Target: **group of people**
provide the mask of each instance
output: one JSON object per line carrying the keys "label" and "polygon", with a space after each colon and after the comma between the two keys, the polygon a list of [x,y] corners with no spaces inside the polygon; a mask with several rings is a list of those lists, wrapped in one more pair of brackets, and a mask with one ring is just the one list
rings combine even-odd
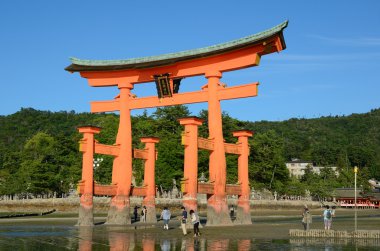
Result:
{"label": "group of people", "polygon": [[[146,222],[147,214],[147,210],[146,206],[143,206],[143,207],[140,213],[140,221],[142,222]],[[135,206],[133,212],[134,217],[134,221],[137,222],[138,216],[138,211],[139,207],[137,206]]]}
{"label": "group of people", "polygon": [[[199,227],[200,222],[199,217],[196,211],[192,210],[189,211],[190,220],[193,226],[194,236],[195,237],[200,236]],[[182,205],[181,210],[182,208],[181,219],[181,226],[183,233],[183,235],[187,235],[187,230],[186,225],[188,222],[188,214],[185,208]],[[164,207],[164,208],[161,214],[161,219],[163,219],[164,223],[164,229],[168,230],[169,228],[169,221],[171,217],[171,213],[167,207]]]}
{"label": "group of people", "polygon": [[[193,210],[191,210],[189,211],[191,223],[193,224],[194,237],[199,236],[200,236],[199,227],[200,222],[198,214]],[[183,235],[187,235],[187,230],[186,226],[188,218],[187,216],[187,212],[184,206],[181,207],[182,211],[181,226],[183,233]]]}
{"label": "group of people", "polygon": [[[325,230],[329,230],[331,229],[332,221],[333,216],[335,216],[335,207],[332,207],[330,210],[330,206],[327,205],[321,216],[323,216],[324,224],[324,228]],[[305,231],[310,229],[310,225],[312,222],[312,215],[307,206],[305,205],[304,209],[302,213],[302,223]]]}
{"label": "group of people", "polygon": [[[190,209],[189,214],[190,222],[192,223],[194,232],[194,237],[199,236],[200,236],[199,227],[200,222],[199,217],[196,211]],[[160,217],[163,221],[164,225],[163,228],[167,230],[169,229],[169,222],[171,218],[171,213],[168,207],[164,207]],[[181,226],[183,233],[183,235],[187,235],[187,230],[186,225],[188,222],[188,214],[185,208],[182,205],[181,210],[182,208],[181,221]],[[140,221],[142,222],[146,222],[147,213],[147,209],[145,205],[143,207],[140,214]],[[138,211],[139,207],[135,206],[133,211],[134,217],[134,221],[137,222],[138,216]]]}

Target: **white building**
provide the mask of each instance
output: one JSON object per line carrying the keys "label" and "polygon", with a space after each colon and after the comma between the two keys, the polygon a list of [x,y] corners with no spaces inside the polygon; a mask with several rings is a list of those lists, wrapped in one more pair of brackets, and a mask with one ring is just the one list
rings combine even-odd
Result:
{"label": "white building", "polygon": [[286,166],[289,171],[290,176],[293,177],[299,178],[303,176],[305,173],[306,168],[310,166],[311,168],[313,165],[313,163],[309,161],[306,161],[298,159],[293,159],[289,162],[286,162]]}
{"label": "white building", "polygon": [[320,174],[322,168],[331,168],[335,173],[336,175],[340,174],[337,172],[337,167],[325,167],[313,166],[313,164],[311,161],[307,161],[298,159],[292,159],[291,161],[287,162],[286,161],[286,166],[289,171],[290,176],[293,177],[299,178],[303,176],[305,174],[305,170],[309,167],[310,167],[313,173]]}

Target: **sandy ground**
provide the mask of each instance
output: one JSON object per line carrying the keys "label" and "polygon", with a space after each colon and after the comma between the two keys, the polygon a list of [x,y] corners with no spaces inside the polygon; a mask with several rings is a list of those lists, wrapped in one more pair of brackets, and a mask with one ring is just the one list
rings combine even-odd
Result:
{"label": "sandy ground", "polygon": [[[206,235],[210,238],[236,238],[240,239],[249,238],[258,238],[283,239],[288,238],[289,229],[302,229],[301,220],[301,210],[252,210],[252,220],[253,224],[244,226],[240,225],[217,227],[204,227],[201,229],[202,235]],[[101,231],[131,231],[149,233],[154,235],[156,234],[164,237],[173,236],[182,236],[179,221],[174,217],[170,222],[170,227],[169,231],[162,231],[162,220],[155,224],[143,224],[138,222],[133,223],[129,226],[108,226],[103,224],[106,219],[105,215],[99,215],[95,217],[96,226],[93,229]],[[46,216],[18,218],[0,219],[0,226],[13,225],[23,225],[27,224],[34,225],[61,225],[74,226],[77,221],[77,215],[73,214],[65,214],[57,212]],[[380,230],[380,210],[376,209],[365,209],[357,211],[357,228],[364,230]],[[332,230],[342,230],[353,231],[355,228],[355,211],[352,209],[337,209],[336,215],[333,219]],[[312,229],[323,229],[322,209],[312,209],[313,218]],[[206,221],[205,213],[201,212],[201,223],[204,225]]]}

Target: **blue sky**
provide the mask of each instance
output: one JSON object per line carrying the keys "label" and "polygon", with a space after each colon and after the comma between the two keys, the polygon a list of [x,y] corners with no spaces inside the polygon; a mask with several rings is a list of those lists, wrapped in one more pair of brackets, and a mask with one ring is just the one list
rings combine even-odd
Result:
{"label": "blue sky", "polygon": [[[117,88],[97,88],[89,87],[86,80],[75,74],[67,73],[64,68],[70,64],[69,57],[74,56],[83,59],[121,59],[157,55],[202,47],[229,41],[260,32],[289,19],[289,24],[284,33],[287,49],[279,53],[263,56],[260,66],[224,74],[222,81],[230,86],[260,81],[258,97],[222,102],[222,109],[231,116],[243,120],[257,121],[262,120],[283,120],[291,118],[309,118],[332,115],[344,115],[367,112],[380,106],[380,1],[372,0],[353,1],[346,0],[294,1],[205,1],[100,1],[95,0],[35,1],[8,0],[0,2],[0,65],[0,115],[11,114],[26,106],[41,110],[88,112],[90,108],[89,101],[109,100],[118,94]],[[185,80],[181,86],[182,91],[198,90],[207,81],[202,76]],[[137,85],[134,91],[138,96],[155,95],[155,87],[152,83]],[[200,109],[207,108],[206,103],[188,106],[195,116]],[[136,115],[142,111],[133,111]]]}

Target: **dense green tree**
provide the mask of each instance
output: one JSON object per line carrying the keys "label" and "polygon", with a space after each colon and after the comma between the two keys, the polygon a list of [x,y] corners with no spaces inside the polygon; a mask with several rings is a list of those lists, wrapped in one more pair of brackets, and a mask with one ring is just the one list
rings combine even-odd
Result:
{"label": "dense green tree", "polygon": [[279,191],[283,191],[287,182],[289,178],[289,174],[287,169],[285,165],[284,152],[284,144],[281,138],[277,136],[273,130],[268,130],[270,131],[264,133],[255,135],[251,149],[250,159],[252,164],[250,166],[249,170],[249,174],[250,180],[253,180],[257,183],[261,183],[265,188],[269,189],[273,189]]}
{"label": "dense green tree", "polygon": [[[250,183],[256,188],[265,188],[288,194],[292,193],[301,195],[308,188],[315,197],[325,197],[336,187],[353,187],[353,166],[359,166],[358,185],[368,190],[368,178],[380,179],[380,109],[375,109],[367,113],[347,116],[323,117],[316,119],[292,119],[281,122],[260,121],[256,122],[240,121],[231,117],[226,113],[222,114],[224,139],[230,144],[237,141],[232,135],[232,131],[243,128],[255,131],[255,135],[250,141],[251,150],[249,172]],[[78,150],[78,142],[82,135],[78,133],[77,126],[94,125],[101,127],[103,131],[95,137],[100,143],[115,144],[120,120],[118,114],[95,114],[87,113],[39,111],[31,108],[23,108],[19,112],[6,116],[0,116],[0,194],[12,194],[29,192],[38,193],[66,192],[75,186],[81,178],[81,166],[82,154]],[[158,154],[156,169],[156,183],[167,189],[172,187],[172,179],[179,180],[183,175],[183,147],[180,143],[183,126],[179,125],[178,118],[192,115],[186,106],[160,107],[151,116],[146,112],[137,116],[132,116],[133,148],[143,148],[140,138],[146,136],[155,136],[160,138],[160,142],[157,146]],[[338,166],[339,176],[324,170],[318,175],[308,171],[301,180],[290,179],[283,162],[292,158],[299,158],[311,161],[320,166]],[[96,155],[95,158],[103,158],[103,162],[95,170],[95,181],[102,183],[110,183],[113,158],[108,156]],[[227,178],[229,183],[237,183],[237,155],[227,155]],[[199,150],[199,173],[204,172],[208,178],[209,151]],[[199,129],[199,137],[208,137],[208,111],[204,110],[197,115],[205,121]],[[133,168],[137,181],[141,183],[143,176],[143,160],[133,160]]]}
{"label": "dense green tree", "polygon": [[20,168],[17,173],[17,177],[19,180],[20,192],[25,191],[37,194],[45,194],[60,190],[60,186],[57,161],[56,159],[57,155],[57,142],[53,137],[43,132],[39,132],[26,142],[24,149]]}

